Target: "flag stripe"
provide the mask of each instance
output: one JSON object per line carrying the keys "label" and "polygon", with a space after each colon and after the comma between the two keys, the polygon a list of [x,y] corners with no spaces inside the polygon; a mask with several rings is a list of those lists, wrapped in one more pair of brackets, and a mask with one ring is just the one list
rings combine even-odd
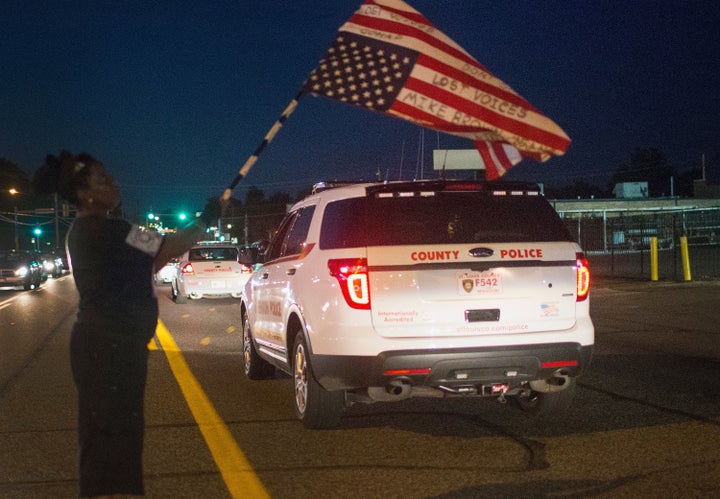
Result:
{"label": "flag stripe", "polygon": [[[494,98],[522,108],[527,111],[528,121],[542,122],[540,128],[544,128],[561,137],[561,143],[568,139],[559,127],[542,115],[526,100],[520,96],[509,87],[487,72],[479,63],[469,56],[458,60],[457,56],[442,50],[442,44],[432,43],[435,38],[428,37],[418,30],[401,25],[397,30],[409,35],[418,34],[419,36],[414,39],[393,40],[390,42],[418,51],[421,55],[418,63],[442,75],[446,75],[466,85],[466,90],[471,92],[475,89],[484,90]],[[387,41],[393,37],[392,23],[385,23],[372,19],[376,23],[361,25],[346,23],[340,30],[354,33],[380,41]],[[470,64],[481,70],[480,74],[482,78],[473,77],[468,71],[459,69]],[[366,28],[375,28],[375,32],[368,32]],[[568,146],[558,148],[564,151]]]}
{"label": "flag stripe", "polygon": [[527,123],[509,118],[505,115],[491,110],[486,107],[444,91],[422,80],[413,77],[415,69],[405,85],[406,89],[415,91],[426,96],[432,95],[434,100],[448,104],[456,109],[463,109],[463,114],[480,122],[475,126],[481,126],[495,131],[501,135],[511,134],[532,141],[526,145],[532,149],[536,147],[544,149],[551,148],[555,151],[564,151],[569,144],[569,140]]}
{"label": "flag stripe", "polygon": [[[490,136],[494,140],[503,140],[522,143],[522,150],[537,153],[546,160],[550,154],[564,151],[569,141],[535,128],[498,116],[491,125],[476,119],[481,114],[488,115],[485,109],[475,109],[465,101],[451,95],[444,99],[437,95],[437,90],[421,81],[410,78],[390,109],[411,118],[417,117],[419,124],[476,140]],[[472,120],[472,124],[463,126],[450,121],[459,121],[463,119]],[[438,117],[438,113],[448,117],[446,121]],[[506,130],[511,130],[516,133],[511,133]],[[469,111],[475,111],[474,115]]]}
{"label": "flag stripe", "polygon": [[430,23],[424,16],[401,0],[367,0],[340,28],[335,41],[303,87],[303,91],[307,91],[371,110],[390,114],[417,124],[473,140],[482,156],[489,178],[500,176],[524,157],[531,157],[542,161],[565,152],[570,142],[564,131],[506,84],[492,74],[455,42]]}
{"label": "flag stripe", "polygon": [[505,145],[500,142],[492,142],[491,146],[497,160],[502,166],[503,170],[503,174],[507,170],[511,168],[513,164],[505,149]]}
{"label": "flag stripe", "polygon": [[[455,42],[436,28],[425,18],[421,16],[416,22],[423,24],[423,28],[414,28],[397,20],[377,18],[377,15],[367,16],[356,13],[346,24],[341,27],[339,31],[349,31],[374,39],[410,48],[420,53],[440,59],[453,62],[456,67],[460,69],[468,65],[475,68],[474,74],[479,69],[483,79],[494,84],[493,87],[498,90],[507,89],[513,94],[518,95],[510,87],[490,73],[487,69]],[[470,73],[464,73],[469,77],[474,79]],[[367,29],[371,29],[376,32],[368,32]],[[399,39],[397,35],[404,35]],[[361,6],[360,12],[364,10]],[[528,105],[530,104],[521,98]]]}
{"label": "flag stripe", "polygon": [[494,160],[490,152],[488,147],[490,143],[486,142],[479,142],[481,143],[476,143],[476,147],[478,150],[484,163],[486,172],[486,177],[489,179],[494,179],[500,177],[504,172],[501,173],[500,169]]}
{"label": "flag stripe", "polygon": [[[523,114],[528,117],[528,121],[512,120],[508,121],[498,115],[499,122],[482,120],[486,123],[491,123],[496,128],[512,127],[508,130],[517,135],[522,135],[536,143],[533,148],[543,148],[542,144],[551,137],[549,145],[554,153],[563,153],[569,145],[570,141],[561,129],[550,120],[538,112],[532,105],[506,85],[501,83],[493,85],[490,81],[500,81],[491,75],[479,80],[456,68],[453,72],[447,70],[463,63],[456,61],[449,61],[450,56],[442,52],[437,51],[434,46],[423,44],[413,43],[409,40],[402,40],[401,45],[420,52],[418,63],[437,71],[441,74],[449,72],[449,76],[467,85],[466,90],[471,92],[477,87],[486,90],[498,106],[511,105],[520,108]],[[392,36],[392,32],[378,31],[370,33],[361,26],[346,23],[340,31],[346,31],[383,42]],[[483,112],[483,107],[469,100],[467,104],[474,108],[474,113]],[[447,62],[455,62],[454,65],[438,63],[438,58],[442,58]],[[439,91],[439,87],[434,86],[431,95]],[[528,125],[527,121],[534,122],[540,126]],[[538,131],[536,140],[532,136],[536,129]],[[517,122],[518,126],[511,125],[513,121]],[[524,133],[531,133],[531,137],[525,136]],[[455,101],[454,105],[458,107],[459,103]],[[396,39],[390,43],[397,43]]]}
{"label": "flag stripe", "polygon": [[442,87],[438,79],[442,73],[426,67],[428,63],[435,64],[435,60],[421,56],[418,61],[407,84],[412,86],[414,81],[422,82],[424,91],[433,94],[443,94],[443,100],[452,101],[456,107],[467,110],[466,114],[482,118],[485,123],[512,133],[522,135],[531,140],[552,146],[554,149],[564,151],[570,143],[567,136],[557,125],[542,114],[538,112],[524,100],[506,99],[491,90],[485,91],[479,88],[452,88],[450,81],[444,81]]}
{"label": "flag stripe", "polygon": [[444,60],[458,69],[465,68],[471,69],[486,82],[499,90],[503,89],[515,93],[510,87],[495,77],[475,59],[458,47],[450,46],[436,37],[428,37],[424,32],[402,25],[398,27],[399,34],[392,29],[396,23],[385,23],[373,19],[373,23],[356,23],[349,21],[341,27],[340,31],[352,32],[367,38],[408,48],[436,59]]}
{"label": "flag stripe", "polygon": [[[417,45],[421,43],[431,46],[449,56],[460,60],[466,63],[482,67],[479,63],[463,49],[436,29],[428,24],[428,29],[423,29],[394,20],[381,18],[374,16],[368,16],[356,13],[350,19],[346,25],[341,27],[340,31],[348,30],[346,26],[355,24],[360,27],[380,31],[385,36],[392,36],[392,38],[387,38],[383,40],[423,52]],[[373,36],[364,30],[363,36]],[[398,39],[398,36],[408,37],[408,40]]]}
{"label": "flag stripe", "polygon": [[430,24],[429,22],[422,14],[406,3],[402,1],[392,0],[375,0],[371,2],[366,2],[366,4],[375,4],[380,7],[389,11],[394,12],[399,15],[403,16],[413,21],[426,24]]}
{"label": "flag stripe", "polygon": [[[460,59],[440,50],[433,44],[415,43],[405,40],[400,44],[395,40],[392,42],[419,52],[425,66],[438,72],[449,76],[464,84],[469,88],[479,88],[517,106],[530,110],[536,111],[533,106],[507,86],[488,73],[473,59]],[[391,32],[379,32],[369,33],[361,27],[347,23],[342,30],[381,41],[387,41],[387,37],[391,36]],[[477,78],[461,68],[469,65],[480,69],[481,78]],[[441,64],[440,59],[447,62]],[[446,64],[453,61],[454,65]]]}
{"label": "flag stripe", "polygon": [[445,75],[466,85],[468,89],[475,89],[484,91],[503,101],[536,113],[539,113],[529,102],[512,90],[507,90],[496,85],[493,85],[482,79],[475,77],[468,72],[448,64],[437,58],[426,55],[420,57],[418,63],[442,75]]}

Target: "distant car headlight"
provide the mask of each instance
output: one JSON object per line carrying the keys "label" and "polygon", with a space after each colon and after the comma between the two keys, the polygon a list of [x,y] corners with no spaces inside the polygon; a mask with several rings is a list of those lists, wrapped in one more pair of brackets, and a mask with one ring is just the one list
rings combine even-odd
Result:
{"label": "distant car headlight", "polygon": [[18,277],[22,277],[20,278],[27,276],[29,270],[27,266],[22,266],[15,271],[15,275]]}
{"label": "distant car headlight", "polygon": [[45,270],[50,271],[54,270],[55,265],[54,264],[54,263],[49,261],[45,261],[44,264],[44,266]]}

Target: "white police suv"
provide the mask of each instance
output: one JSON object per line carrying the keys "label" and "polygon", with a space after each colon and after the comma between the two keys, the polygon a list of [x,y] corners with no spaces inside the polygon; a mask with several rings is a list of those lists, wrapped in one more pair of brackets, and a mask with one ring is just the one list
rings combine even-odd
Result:
{"label": "white police suv", "polygon": [[564,224],[534,184],[498,182],[434,180],[430,181],[353,184],[319,189],[290,209],[268,247],[262,267],[255,271],[245,287],[241,302],[245,374],[251,379],[269,378],[277,368],[293,376],[296,413],[307,428],[330,428],[338,425],[344,407],[356,402],[393,401],[415,396],[453,397],[458,396],[497,397],[534,414],[552,414],[566,409],[575,390],[575,379],[589,363],[594,343],[594,329],[589,313],[590,274],[586,259]]}

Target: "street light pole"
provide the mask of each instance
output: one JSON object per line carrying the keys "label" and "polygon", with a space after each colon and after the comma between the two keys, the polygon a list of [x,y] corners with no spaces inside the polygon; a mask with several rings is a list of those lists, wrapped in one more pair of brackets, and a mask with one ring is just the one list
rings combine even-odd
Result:
{"label": "street light pole", "polygon": [[18,225],[18,210],[16,205],[14,208],[14,235],[15,251],[18,252],[19,250],[19,246]]}
{"label": "street light pole", "polygon": [[[17,203],[13,203],[15,204],[14,209],[14,234],[15,252],[19,251],[18,223],[18,212]],[[15,197],[15,195],[19,194],[19,191],[13,187],[8,190],[11,196]]]}

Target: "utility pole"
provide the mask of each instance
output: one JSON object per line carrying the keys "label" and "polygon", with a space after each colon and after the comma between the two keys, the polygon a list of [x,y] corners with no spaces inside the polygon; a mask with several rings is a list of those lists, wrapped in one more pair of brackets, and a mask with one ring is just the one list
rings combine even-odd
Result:
{"label": "utility pole", "polygon": [[56,192],[54,195],[54,210],[55,232],[55,251],[60,247],[59,242],[59,225],[58,202],[58,195]]}
{"label": "utility pole", "polygon": [[246,245],[249,244],[248,237],[249,232],[248,219],[248,215],[249,214],[245,213],[244,218],[244,242]]}

